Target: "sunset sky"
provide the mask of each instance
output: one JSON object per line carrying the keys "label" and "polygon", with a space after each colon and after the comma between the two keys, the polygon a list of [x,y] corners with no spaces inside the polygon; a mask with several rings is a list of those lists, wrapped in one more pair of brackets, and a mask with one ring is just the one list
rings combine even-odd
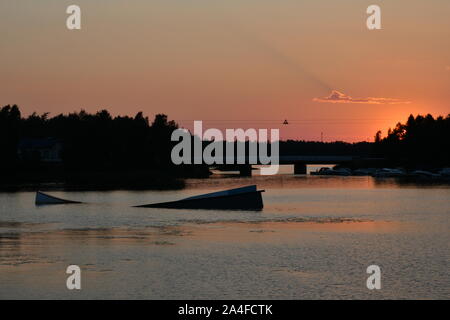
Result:
{"label": "sunset sky", "polygon": [[[385,135],[387,128],[405,120],[410,113],[450,114],[450,0],[442,0],[146,0],[1,0],[0,5],[0,105],[18,104],[24,114],[49,112],[53,115],[84,109],[91,112],[106,108],[114,115],[134,115],[140,110],[151,118],[157,113],[165,113],[172,119],[189,128],[194,120],[204,120],[206,127],[231,128],[244,127],[281,128],[281,138],[320,140],[321,131],[326,141],[342,140],[351,142],[371,139],[379,128]],[[66,7],[72,4],[80,5],[82,12],[82,30],[75,31],[66,29]],[[366,26],[366,8],[377,3],[382,9],[382,30],[369,31]],[[290,125],[280,125],[286,118]]]}

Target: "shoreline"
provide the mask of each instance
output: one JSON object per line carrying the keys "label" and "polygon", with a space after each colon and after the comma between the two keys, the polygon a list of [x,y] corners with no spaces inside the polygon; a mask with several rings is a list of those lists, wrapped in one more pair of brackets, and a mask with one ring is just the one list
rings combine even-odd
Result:
{"label": "shoreline", "polygon": [[[190,179],[207,181],[216,178],[224,178],[218,176],[216,177],[212,176],[208,179],[203,177],[187,177],[183,178],[165,177],[158,176],[147,180],[139,180],[133,179],[118,181],[103,182],[98,180],[86,183],[81,182],[63,181],[38,181],[26,182],[22,181],[16,182],[0,182],[0,191],[5,193],[45,191],[84,191],[88,192],[103,191],[167,191],[172,190],[174,191],[186,189],[189,185],[186,180]],[[371,178],[377,184],[381,185],[385,183],[393,182],[398,185],[411,186],[409,185],[425,186],[450,186],[450,177],[405,176],[400,177],[351,175],[296,175],[282,174],[281,177],[287,177],[309,179],[347,178],[364,177]],[[238,175],[230,175],[226,178],[236,179],[244,184],[248,184],[248,177],[241,177]]]}

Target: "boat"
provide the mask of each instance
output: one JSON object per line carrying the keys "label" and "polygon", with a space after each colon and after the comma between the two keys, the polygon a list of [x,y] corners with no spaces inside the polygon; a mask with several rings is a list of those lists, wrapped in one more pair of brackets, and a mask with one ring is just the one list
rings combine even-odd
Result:
{"label": "boat", "polygon": [[252,185],[243,187],[205,194],[194,196],[175,201],[142,205],[137,206],[135,207],[156,208],[189,209],[207,209],[230,210],[245,210],[258,211],[263,209],[263,202],[261,193],[265,190],[257,190],[257,185]]}
{"label": "boat", "polygon": [[350,169],[346,168],[338,168],[336,169],[327,167],[323,167],[318,170],[319,171],[314,171],[309,174],[314,175],[341,176],[350,176],[352,173]]}
{"label": "boat", "polygon": [[405,176],[405,172],[404,171],[400,169],[382,168],[382,169],[375,170],[377,171],[373,174],[374,177],[381,178],[400,177]]}
{"label": "boat", "polygon": [[357,176],[367,176],[372,175],[370,174],[374,172],[374,169],[372,172],[370,169],[364,168],[361,168],[354,170],[352,174],[352,175]]}
{"label": "boat", "polygon": [[71,204],[80,203],[82,202],[67,200],[63,199],[52,196],[39,191],[36,192],[35,204],[38,205],[45,205],[64,204]]}
{"label": "boat", "polygon": [[323,167],[319,169],[320,170],[310,172],[310,175],[331,175],[332,169],[332,168],[327,167]]}
{"label": "boat", "polygon": [[409,174],[411,175],[409,176],[416,177],[433,178],[437,178],[441,177],[441,174],[438,174],[423,170],[416,170]]}

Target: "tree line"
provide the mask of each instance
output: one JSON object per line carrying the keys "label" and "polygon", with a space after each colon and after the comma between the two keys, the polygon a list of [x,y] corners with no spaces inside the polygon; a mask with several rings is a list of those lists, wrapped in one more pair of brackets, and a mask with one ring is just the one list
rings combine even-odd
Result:
{"label": "tree line", "polygon": [[[182,174],[190,170],[186,167],[178,167],[173,165],[170,157],[172,148],[177,143],[171,141],[171,133],[180,126],[174,121],[168,119],[167,115],[159,114],[151,121],[140,112],[133,117],[127,116],[113,116],[105,109],[92,114],[83,110],[67,114],[60,114],[50,118],[48,112],[39,115],[35,113],[23,118],[17,105],[0,107],[0,172],[4,175],[30,167],[30,163],[24,163],[17,154],[20,141],[26,138],[55,138],[62,142],[63,147],[61,155],[64,171],[123,171],[142,170]],[[434,118],[429,114],[425,116],[410,116],[405,124],[398,123],[394,129],[389,129],[387,137],[381,137],[381,131],[377,132],[374,143],[364,142],[355,143],[337,142],[328,143],[291,140],[280,142],[280,155],[347,155],[385,158],[399,165],[450,165],[450,116]]]}
{"label": "tree line", "polygon": [[375,136],[374,154],[384,157],[400,165],[418,167],[446,166],[450,166],[450,113],[446,117],[440,116],[435,119],[432,115],[428,114],[426,116],[418,115],[416,116],[410,115],[405,123],[397,123],[396,127],[388,130],[386,138],[381,137],[381,131],[378,131]]}
{"label": "tree line", "polygon": [[0,109],[0,145],[2,166],[15,167],[20,163],[17,150],[21,138],[45,138],[50,137],[60,140],[64,147],[61,154],[65,167],[69,169],[91,169],[96,170],[107,169],[146,168],[150,166],[164,167],[170,164],[171,134],[178,126],[174,121],[169,121],[165,114],[157,114],[152,122],[140,112],[133,117],[125,116],[112,117],[107,110],[102,110],[94,114],[90,114],[83,110],[65,115],[61,114],[50,118],[48,112],[41,115],[34,113],[25,118],[21,117],[21,113],[17,105],[9,106]]}

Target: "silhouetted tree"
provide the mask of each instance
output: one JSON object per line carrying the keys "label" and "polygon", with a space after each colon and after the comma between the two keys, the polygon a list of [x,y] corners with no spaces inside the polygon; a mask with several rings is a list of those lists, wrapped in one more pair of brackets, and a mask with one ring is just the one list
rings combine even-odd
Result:
{"label": "silhouetted tree", "polygon": [[20,128],[21,114],[16,104],[12,106],[8,105],[0,109],[0,147],[1,153],[0,160],[0,164],[2,171],[6,171],[11,170],[12,167],[15,167],[17,160],[17,144],[20,137]]}
{"label": "silhouetted tree", "polygon": [[450,114],[445,117],[440,116],[434,120],[433,115],[427,114],[426,116],[418,115],[415,118],[412,114],[408,118],[406,124],[398,123],[394,129],[389,129],[387,136],[378,142],[383,154],[390,159],[413,166],[446,166],[450,165]]}
{"label": "silhouetted tree", "polygon": [[171,165],[170,158],[171,142],[170,137],[172,133],[179,126],[173,121],[169,121],[166,115],[157,114],[152,124],[140,111],[134,118],[126,116],[118,116],[113,118],[107,110],[102,110],[94,114],[90,114],[83,110],[66,115],[60,114],[50,119],[48,112],[41,115],[34,113],[22,119],[18,107],[9,105],[0,109],[0,148],[2,152],[1,163],[3,168],[18,163],[17,149],[20,138],[44,138],[51,137],[61,140],[64,147],[62,156],[65,167],[69,170],[123,170],[148,169],[155,166],[167,167]]}

